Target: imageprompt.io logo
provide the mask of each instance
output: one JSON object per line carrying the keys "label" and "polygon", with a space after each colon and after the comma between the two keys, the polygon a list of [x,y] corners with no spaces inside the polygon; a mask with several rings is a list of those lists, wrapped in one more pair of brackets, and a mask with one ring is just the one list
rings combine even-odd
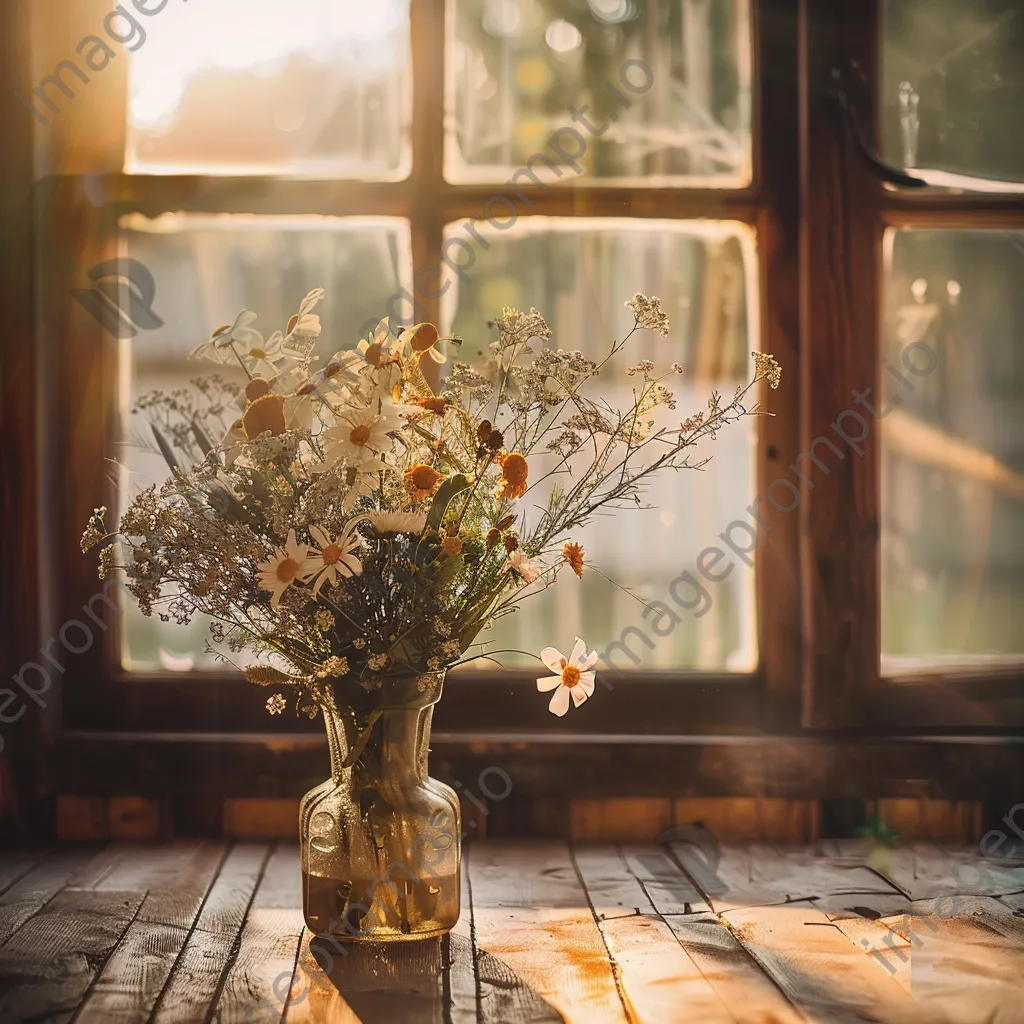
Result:
{"label": "imageprompt.io logo", "polygon": [[162,326],[164,322],[154,313],[152,306],[155,295],[155,284],[151,273],[141,262],[130,258],[114,258],[98,264],[89,271],[89,277],[96,282],[96,287],[88,289],[73,289],[71,294],[103,328],[116,338],[133,338],[140,330],[152,330]]}

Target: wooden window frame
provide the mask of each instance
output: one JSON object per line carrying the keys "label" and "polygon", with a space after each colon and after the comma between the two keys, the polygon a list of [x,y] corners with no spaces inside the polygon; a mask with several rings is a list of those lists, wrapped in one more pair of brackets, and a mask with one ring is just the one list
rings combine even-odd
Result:
{"label": "wooden window frame", "polygon": [[[824,433],[840,411],[849,407],[852,387],[879,389],[882,329],[883,235],[887,229],[905,227],[1024,227],[1024,198],[1018,193],[953,195],[940,190],[887,188],[851,143],[851,133],[835,99],[837,80],[859,90],[855,126],[877,149],[878,127],[877,105],[883,0],[801,0],[803,51],[803,182],[801,281],[803,352],[804,451],[811,439]],[[846,460],[832,487],[814,487],[801,507],[807,515],[802,545],[805,660],[803,664],[803,724],[808,727],[955,730],[1014,733],[1024,722],[1024,673],[1015,668],[883,677],[881,673],[880,458],[878,429],[867,437],[864,458]]]}
{"label": "wooden window frame", "polygon": [[[555,722],[537,697],[531,674],[508,672],[495,679],[450,677],[435,723],[440,748],[470,752],[485,741],[545,766],[561,789],[578,782],[559,770],[585,743],[590,761],[610,745],[636,752],[636,785],[661,786],[650,775],[656,765],[675,776],[681,747],[706,752],[732,742],[803,734],[838,743],[839,729],[874,736],[971,733],[993,741],[1024,722],[1023,680],[1014,674],[894,682],[879,675],[879,450],[875,431],[864,458],[844,460],[821,486],[803,488],[798,515],[766,507],[756,553],[759,668],[749,676],[700,673],[633,673],[575,716]],[[754,227],[758,244],[761,347],[784,365],[784,381],[758,431],[757,494],[849,404],[849,389],[876,380],[880,339],[881,235],[886,226],[914,225],[1024,226],[1021,196],[916,196],[887,192],[856,155],[835,101],[834,68],[861,72],[875,98],[880,0],[752,0],[754,73],[753,183],[742,190],[628,188],[600,185],[523,189],[532,204],[522,216],[732,219]],[[393,215],[409,219],[414,269],[435,262],[445,224],[479,211],[495,186],[453,185],[443,180],[445,0],[412,0],[413,78],[413,171],[407,180],[386,184],[110,174],[42,181],[49,213],[36,217],[28,263],[29,286],[10,290],[11,322],[37,345],[5,356],[5,379],[23,385],[3,415],[15,447],[6,464],[22,485],[5,538],[5,598],[14,610],[4,623],[9,649],[23,662],[97,591],[93,562],[77,549],[82,526],[94,506],[105,502],[100,471],[113,419],[114,346],[96,325],[84,328],[67,301],[33,303],[32,294],[65,296],[92,264],[115,254],[118,218],[129,211],[154,216],[166,210],[266,214]],[[303,759],[320,725],[267,720],[260,696],[243,680],[217,673],[148,676],[111,671],[112,629],[97,644],[56,679],[39,725],[16,735],[21,758],[38,777],[45,752],[56,741],[64,752],[59,773],[69,784],[104,744],[118,738],[141,766],[156,750],[285,745]],[[873,102],[857,106],[861,131],[870,140],[877,136]],[[44,374],[53,358],[76,373]],[[12,117],[13,137],[32,138]],[[437,318],[436,301],[422,299],[428,316]],[[20,0],[1,0],[22,19]],[[859,752],[848,762],[869,775]]]}

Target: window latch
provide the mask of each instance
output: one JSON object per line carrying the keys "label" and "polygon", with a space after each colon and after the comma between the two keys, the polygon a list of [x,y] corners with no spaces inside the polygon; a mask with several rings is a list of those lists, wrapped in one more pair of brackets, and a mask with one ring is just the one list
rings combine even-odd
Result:
{"label": "window latch", "polygon": [[862,158],[880,180],[894,185],[912,188],[926,187],[928,183],[924,180],[911,175],[890,165],[878,154],[864,136],[858,124],[856,107],[848,94],[842,71],[838,68],[834,68],[832,73],[834,82],[835,95],[848,137]]}

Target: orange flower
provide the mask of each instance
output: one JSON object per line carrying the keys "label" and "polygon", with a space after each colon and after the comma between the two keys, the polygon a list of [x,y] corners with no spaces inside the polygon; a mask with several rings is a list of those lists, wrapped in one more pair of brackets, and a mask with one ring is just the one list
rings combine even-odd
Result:
{"label": "orange flower", "polygon": [[245,388],[245,396],[248,402],[254,402],[261,397],[270,392],[271,385],[269,381],[261,377],[253,377],[247,384]]}
{"label": "orange flower", "polygon": [[461,554],[463,547],[461,539],[457,536],[449,536],[444,538],[441,545],[440,553],[445,556],[453,556]]}
{"label": "orange flower", "polygon": [[580,544],[576,543],[567,543],[563,546],[562,553],[564,559],[570,566],[579,578],[582,578],[584,561],[584,550]]}
{"label": "orange flower", "polygon": [[502,483],[500,493],[503,498],[508,499],[520,498],[527,491],[528,464],[526,459],[521,454],[513,452],[504,457],[502,461]]}
{"label": "orange flower", "polygon": [[404,480],[406,488],[415,500],[431,496],[444,475],[425,464],[418,464],[404,474]]}
{"label": "orange flower", "polygon": [[429,398],[421,398],[415,400],[415,404],[424,409],[439,415],[444,413],[446,406],[443,398],[439,397],[433,397]]}
{"label": "orange flower", "polygon": [[430,323],[419,323],[405,330],[399,337],[399,342],[409,344],[413,357],[418,358],[426,354],[439,363],[447,362],[445,358],[435,347],[439,339],[439,333],[436,327]]}
{"label": "orange flower", "polygon": [[284,412],[285,396],[278,394],[265,394],[249,404],[242,418],[243,429],[248,440],[252,440],[268,430],[275,436],[282,434],[286,429]]}

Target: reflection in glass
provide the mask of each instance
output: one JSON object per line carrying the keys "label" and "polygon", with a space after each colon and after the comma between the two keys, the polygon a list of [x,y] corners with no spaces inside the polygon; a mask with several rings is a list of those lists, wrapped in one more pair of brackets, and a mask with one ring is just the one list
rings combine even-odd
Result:
{"label": "reflection in glass", "polygon": [[411,86],[408,0],[373,0],[369,4],[328,0],[217,0],[207,5],[172,3],[146,21],[147,39],[131,56],[126,167],[132,173],[257,173],[378,179],[405,177],[411,157],[408,140]]}
{"label": "reflection in glass", "polygon": [[1024,187],[1024,138],[1017,129],[1024,95],[1024,6],[1017,0],[888,0],[884,5],[881,99],[883,151],[887,161],[909,169],[932,184],[976,190],[1000,190]]}
{"label": "reflection in glass", "polygon": [[[449,358],[473,363],[494,335],[483,326],[507,305],[541,310],[555,334],[551,345],[601,359],[614,337],[622,338],[634,324],[632,314],[622,303],[638,291],[660,296],[673,326],[668,339],[649,331],[637,332],[615,370],[602,371],[603,396],[615,407],[625,402],[633,382],[624,368],[644,358],[665,370],[678,361],[685,372],[666,381],[679,403],[669,422],[677,422],[703,407],[712,387],[729,396],[737,384],[749,378],[751,350],[756,349],[756,262],[752,237],[744,226],[725,222],[598,220],[531,217],[519,220],[515,233],[486,232],[490,246],[475,264],[471,284],[455,282],[442,298],[443,327],[466,339],[459,353],[449,349]],[[571,575],[481,636],[492,647],[536,652],[546,645],[570,645],[577,633],[601,653],[629,627],[637,627],[650,643],[634,632],[626,638],[632,656],[617,648],[612,663],[621,669],[693,668],[744,671],[754,669],[757,659],[753,572],[740,562],[719,584],[706,583],[706,600],[683,584],[676,591],[692,611],[673,604],[669,591],[672,580],[687,569],[700,579],[694,567],[697,557],[751,501],[755,493],[755,418],[731,425],[697,456],[714,455],[706,469],[660,478],[646,491],[646,509],[612,510],[572,539],[581,541],[596,567],[637,596],[619,590],[594,570],[577,581]],[[659,636],[638,598],[666,602],[679,616],[676,626],[667,618],[657,623],[667,635]],[[500,656],[502,664],[518,664],[515,656]]]}
{"label": "reflection in glass", "polygon": [[1024,348],[1020,342],[1024,319],[1024,242],[1003,231],[905,230],[890,234],[886,295],[885,365],[881,386],[892,411],[882,419],[883,461],[882,502],[882,669],[890,673],[924,669],[996,664],[1024,657]]}
{"label": "reflection in glass", "polygon": [[[411,255],[407,221],[392,218],[261,217],[180,214],[150,220],[134,214],[121,219],[122,254],[140,260],[152,273],[157,288],[153,307],[165,325],[121,342],[121,402],[123,429],[110,457],[118,459],[121,509],[144,487],[165,480],[169,473],[142,415],[130,413],[136,398],[150,390],[188,388],[192,378],[215,372],[231,378],[232,367],[185,360],[189,351],[220,324],[232,322],[239,309],[250,308],[258,312],[257,328],[266,336],[284,327],[308,289],[323,285],[328,296],[317,308],[324,326],[316,351],[322,361],[340,348],[354,345],[367,318],[382,316],[390,297],[408,282]],[[206,653],[207,623],[197,618],[187,627],[142,616],[133,600],[124,604],[121,664],[133,671],[184,670],[213,667],[213,659]],[[235,415],[225,409],[226,427]],[[238,368],[237,380],[246,379]]]}
{"label": "reflection in glass", "polygon": [[[455,0],[447,58],[447,96],[446,177],[452,181],[503,181],[537,155],[553,161],[563,182],[582,178],[630,179],[708,187],[738,188],[750,182],[751,82],[750,22],[748,0],[592,0],[570,4],[553,0]],[[543,181],[557,180],[547,163],[533,160]],[[556,133],[554,150],[547,144]]]}

